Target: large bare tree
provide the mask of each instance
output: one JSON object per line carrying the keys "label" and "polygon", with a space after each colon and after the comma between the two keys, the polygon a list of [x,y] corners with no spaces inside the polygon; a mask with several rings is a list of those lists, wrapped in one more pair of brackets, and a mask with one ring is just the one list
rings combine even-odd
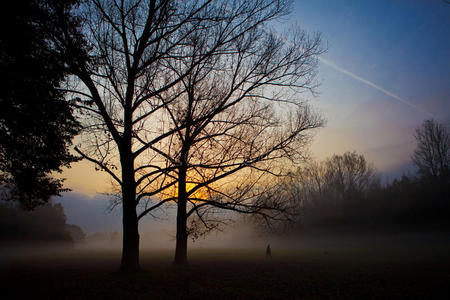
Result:
{"label": "large bare tree", "polygon": [[[173,199],[167,198],[147,208],[150,198],[176,185],[178,180],[167,181],[172,170],[180,166],[167,163],[167,158],[161,152],[161,145],[169,144],[174,135],[188,128],[189,123],[177,124],[167,122],[168,105],[177,103],[185,98],[186,92],[183,82],[195,73],[196,67],[224,56],[239,45],[244,46],[248,38],[260,40],[262,35],[272,37],[263,39],[269,44],[258,43],[259,49],[254,48],[242,53],[246,60],[263,59],[266,63],[252,65],[259,67],[248,74],[257,75],[267,73],[266,68],[272,68],[270,62],[263,54],[265,49],[273,54],[274,36],[265,34],[262,26],[288,13],[290,1],[272,0],[243,1],[239,0],[220,1],[204,0],[180,1],[164,0],[134,1],[116,0],[112,1],[90,0],[80,11],[84,16],[84,28],[82,33],[87,41],[87,47],[82,47],[72,39],[70,33],[54,37],[57,48],[72,50],[66,65],[74,77],[67,89],[77,95],[77,106],[84,122],[85,134],[77,152],[86,159],[96,164],[98,168],[110,174],[120,190],[123,213],[123,246],[121,270],[139,270],[139,243],[138,220],[152,210]],[[198,32],[210,34],[202,44],[202,50],[192,55],[190,46],[200,36]],[[210,119],[218,112],[211,111],[195,122]],[[295,83],[280,80],[278,85],[288,87]],[[236,93],[246,86],[233,84],[237,87],[230,99],[235,97]],[[189,64],[180,69],[176,65],[187,60]],[[84,63],[86,50],[89,57],[88,64]],[[290,63],[275,59],[274,64]],[[286,74],[296,69],[286,68]],[[251,82],[254,78],[248,77],[246,82]],[[225,84],[225,79],[215,79]],[[155,188],[155,181],[161,184]]]}
{"label": "large bare tree", "polygon": [[[310,140],[310,130],[321,126],[322,121],[317,115],[313,114],[299,96],[300,91],[315,89],[314,76],[317,64],[317,55],[321,53],[319,36],[310,36],[300,31],[293,33],[290,37],[294,42],[287,42],[288,37],[275,35],[259,27],[254,27],[227,46],[226,51],[213,56],[193,66],[197,57],[201,57],[215,38],[216,28],[205,28],[196,31],[183,49],[182,59],[170,60],[170,67],[179,75],[192,68],[190,74],[182,79],[180,84],[161,94],[161,101],[170,101],[164,108],[163,120],[179,130],[166,142],[154,149],[165,162],[165,187],[174,183],[175,189],[169,189],[161,193],[163,201],[177,201],[177,226],[175,264],[185,264],[187,260],[187,242],[189,233],[198,234],[199,227],[207,231],[215,228],[223,220],[215,218],[215,211],[226,210],[249,214],[259,214],[266,218],[289,218],[289,202],[270,201],[262,195],[267,192],[266,176],[283,176],[291,166],[305,156],[305,144]],[[147,177],[148,183],[154,182],[158,173],[153,178]],[[147,196],[154,196],[154,188]],[[188,224],[189,217],[193,220]],[[170,100],[178,97],[177,101]]]}

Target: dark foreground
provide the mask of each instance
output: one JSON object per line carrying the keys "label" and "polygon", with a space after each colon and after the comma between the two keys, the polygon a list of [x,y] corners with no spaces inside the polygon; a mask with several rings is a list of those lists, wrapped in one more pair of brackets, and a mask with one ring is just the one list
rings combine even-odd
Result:
{"label": "dark foreground", "polygon": [[450,252],[448,248],[435,248],[413,249],[329,249],[285,250],[272,249],[274,258],[268,260],[264,256],[264,249],[252,250],[192,250],[190,254],[190,266],[186,268],[175,267],[171,265],[172,250],[142,251],[141,258],[144,271],[134,275],[116,274],[120,255],[118,251],[92,250],[54,250],[50,253],[43,251],[29,255],[17,253],[2,257],[1,270],[1,299],[158,299],[162,298],[231,299],[269,298],[282,299],[347,299],[351,298],[364,299],[384,299],[388,298],[415,299],[450,299]]}

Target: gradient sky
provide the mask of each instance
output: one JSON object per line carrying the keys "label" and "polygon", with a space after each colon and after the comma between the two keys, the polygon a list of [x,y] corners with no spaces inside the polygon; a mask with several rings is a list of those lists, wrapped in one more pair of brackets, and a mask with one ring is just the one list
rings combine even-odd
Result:
{"label": "gradient sky", "polygon": [[306,30],[322,32],[324,41],[328,43],[328,52],[322,56],[319,73],[319,78],[322,84],[319,89],[320,95],[310,102],[323,113],[328,122],[325,128],[319,131],[312,146],[313,153],[319,160],[332,154],[353,150],[363,154],[372,161],[380,172],[397,175],[401,172],[409,170],[410,156],[415,147],[414,130],[424,119],[433,118],[448,125],[450,117],[450,6],[439,0],[347,1],[317,0],[297,0],[293,12],[287,23],[296,23]]}
{"label": "gradient sky", "polygon": [[[414,131],[425,119],[433,118],[446,124],[450,124],[450,5],[440,0],[383,0],[351,1],[321,0],[295,0],[292,14],[280,26],[299,25],[305,30],[321,32],[328,51],[321,58],[318,77],[321,83],[318,97],[310,97],[310,104],[326,118],[328,124],[317,133],[311,148],[312,154],[317,159],[322,159],[336,153],[354,150],[365,155],[387,179],[412,170],[410,158],[415,146]],[[93,197],[97,193],[104,192],[110,181],[104,174],[93,171],[93,166],[86,162],[76,164],[63,174],[67,179],[66,184],[76,192],[92,197],[92,201],[101,201],[106,208],[104,197]],[[64,195],[61,200],[66,207],[67,221],[80,225],[89,232],[95,231],[91,224],[80,224],[84,219],[105,217],[88,212],[89,206],[86,196],[77,206],[72,205],[74,198],[85,196],[74,193]],[[120,218],[113,218],[120,223]]]}

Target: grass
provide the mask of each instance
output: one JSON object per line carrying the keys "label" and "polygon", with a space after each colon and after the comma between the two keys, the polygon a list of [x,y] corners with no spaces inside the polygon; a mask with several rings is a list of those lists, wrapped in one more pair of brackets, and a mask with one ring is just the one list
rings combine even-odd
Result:
{"label": "grass", "polygon": [[264,259],[264,249],[226,249],[194,250],[190,251],[190,266],[183,268],[172,266],[172,250],[145,250],[141,252],[141,264],[145,271],[133,275],[116,273],[121,254],[117,251],[99,250],[54,250],[50,252],[11,254],[1,263],[1,292],[8,297],[1,299],[43,299],[171,299],[175,298],[202,299],[380,299],[390,298],[411,299],[450,298],[450,252],[448,248],[398,249],[320,249],[290,250],[273,249],[273,259]]}

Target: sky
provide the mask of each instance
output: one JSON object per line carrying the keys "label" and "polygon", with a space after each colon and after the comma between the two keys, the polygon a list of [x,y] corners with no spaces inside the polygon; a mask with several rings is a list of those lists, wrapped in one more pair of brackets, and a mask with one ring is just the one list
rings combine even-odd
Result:
{"label": "sky", "polygon": [[[369,0],[365,1],[305,0],[295,0],[292,14],[284,18],[279,27],[299,26],[310,32],[321,32],[327,52],[320,57],[318,79],[321,84],[316,97],[308,97],[312,107],[326,118],[326,126],[318,131],[311,145],[312,157],[320,160],[335,154],[341,154],[347,151],[355,151],[365,156],[375,167],[386,181],[405,173],[414,171],[410,158],[415,147],[414,130],[426,119],[433,118],[445,124],[450,124],[450,5],[440,0]],[[110,181],[104,173],[94,172],[94,166],[82,161],[63,173],[67,186],[76,192],[68,193],[58,200],[65,206],[69,223],[79,224],[87,233],[120,226],[120,217],[105,217],[107,198],[98,194],[104,192]],[[74,198],[79,200],[76,206]]]}
{"label": "sky", "polygon": [[312,152],[316,158],[322,159],[333,154],[354,150],[366,156],[382,174],[399,176],[402,172],[411,171],[410,158],[415,146],[414,131],[425,119],[433,118],[444,123],[450,123],[450,6],[439,0],[347,1],[315,0],[296,1],[293,12],[287,21],[296,24],[309,31],[317,31],[322,33],[324,42],[328,44],[328,51],[322,56],[319,71],[320,95],[311,100],[311,104],[322,112],[327,120],[327,126],[319,131],[312,145]]}

